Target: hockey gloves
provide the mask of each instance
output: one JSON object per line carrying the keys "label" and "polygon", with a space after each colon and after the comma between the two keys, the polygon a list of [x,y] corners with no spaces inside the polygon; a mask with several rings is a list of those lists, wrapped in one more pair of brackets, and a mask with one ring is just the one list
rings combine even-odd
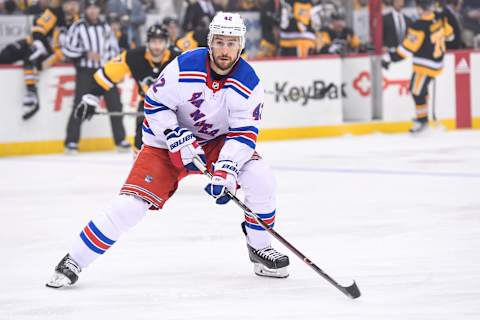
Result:
{"label": "hockey gloves", "polygon": [[237,188],[237,182],[238,170],[237,165],[235,162],[228,160],[220,160],[213,165],[213,172],[211,182],[205,187],[205,191],[216,199],[216,204],[226,204],[231,198],[226,194],[226,190],[235,195]]}
{"label": "hockey gloves", "polygon": [[74,117],[83,121],[84,120],[90,120],[95,113],[99,105],[99,99],[97,96],[90,94],[84,94],[81,101],[75,108],[74,113]]}
{"label": "hockey gloves", "polygon": [[166,137],[166,143],[169,150],[169,155],[171,160],[175,167],[180,168],[184,167],[190,171],[198,171],[200,170],[193,164],[193,158],[198,155],[205,164],[206,162],[205,153],[196,140],[192,132],[184,128],[177,127],[173,130],[166,130],[164,133]]}

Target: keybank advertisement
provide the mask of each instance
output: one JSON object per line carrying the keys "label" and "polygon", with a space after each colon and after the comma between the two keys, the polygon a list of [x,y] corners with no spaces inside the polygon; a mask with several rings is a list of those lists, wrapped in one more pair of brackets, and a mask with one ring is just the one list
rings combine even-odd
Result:
{"label": "keybank advertisement", "polygon": [[342,98],[341,59],[308,59],[301,60],[256,61],[252,63],[263,83],[265,91],[265,101],[261,125],[265,128],[282,128],[320,125],[325,124],[337,124],[342,122]]}
{"label": "keybank advertisement", "polygon": [[[313,59],[298,60],[286,59],[251,62],[262,81],[265,91],[265,101],[261,117],[261,128],[294,128],[341,124],[347,122],[372,121],[372,104],[371,69],[370,58],[366,57],[342,58],[320,57]],[[64,140],[67,121],[73,106],[75,70],[70,66],[58,66],[41,72],[39,84],[40,111],[31,119],[27,121],[22,120],[21,108],[24,91],[22,68],[4,65],[0,70],[0,95],[2,99],[0,106],[0,144],[29,141],[41,141]],[[472,75],[471,88],[472,116],[476,117],[480,116],[480,90],[472,90],[477,84],[480,65],[480,53],[473,52],[469,61],[460,61],[458,67],[454,63],[454,54],[448,54],[445,61],[446,66],[442,75],[437,79],[436,88],[431,87],[430,103],[433,103],[433,91],[436,95],[435,104],[437,119],[455,119],[456,84],[454,75],[456,70],[468,70]],[[391,122],[400,121],[410,121],[414,112],[414,106],[408,89],[411,69],[408,61],[403,64],[394,65],[387,71],[383,71],[383,120]],[[111,137],[110,125],[107,116],[96,116],[82,126],[82,137],[96,138]],[[119,85],[124,111],[135,111],[138,99],[136,87],[132,79],[128,78]],[[134,133],[134,117],[124,117],[125,128],[130,136]]]}

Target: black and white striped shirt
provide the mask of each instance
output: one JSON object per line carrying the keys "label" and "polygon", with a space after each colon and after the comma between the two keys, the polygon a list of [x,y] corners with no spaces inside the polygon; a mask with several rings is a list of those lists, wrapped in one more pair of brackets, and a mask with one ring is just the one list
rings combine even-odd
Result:
{"label": "black and white striped shirt", "polygon": [[[72,24],[67,33],[65,44],[62,49],[65,56],[75,60],[76,67],[92,68],[96,69],[102,67],[106,62],[120,53],[118,43],[113,31],[107,23],[102,21],[96,24],[90,24],[87,20],[83,18]],[[96,61],[88,59],[87,55],[90,51],[98,53],[101,57],[101,61]]]}

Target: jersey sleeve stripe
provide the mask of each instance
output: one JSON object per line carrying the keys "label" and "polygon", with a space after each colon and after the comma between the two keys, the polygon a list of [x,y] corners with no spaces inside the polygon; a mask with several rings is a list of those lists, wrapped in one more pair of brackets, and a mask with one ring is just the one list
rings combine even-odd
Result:
{"label": "jersey sleeve stripe", "polygon": [[162,111],[170,110],[168,107],[161,103],[157,102],[153,100],[147,95],[145,98],[144,103],[144,110],[145,114],[153,114]]}
{"label": "jersey sleeve stripe", "polygon": [[228,84],[223,87],[224,88],[230,88],[246,99],[250,98],[249,97],[249,95],[243,92],[239,89],[233,85],[229,84]]}
{"label": "jersey sleeve stripe", "polygon": [[179,82],[183,82],[198,83],[206,83],[206,79],[194,78],[179,78]]}
{"label": "jersey sleeve stripe", "polygon": [[206,73],[200,72],[190,71],[188,72],[180,72],[179,75],[179,82],[189,82],[206,83],[207,76]]}
{"label": "jersey sleeve stripe", "polygon": [[410,51],[406,49],[402,46],[400,46],[397,48],[397,52],[402,58],[411,57],[413,55]]}
{"label": "jersey sleeve stripe", "polygon": [[232,83],[230,84],[234,85],[249,95],[251,94],[251,91],[246,87],[239,82],[231,78],[228,79],[224,82],[227,83]]}
{"label": "jersey sleeve stripe", "polygon": [[155,136],[155,135],[152,130],[151,130],[147,120],[146,117],[143,122],[142,127],[143,132],[145,132],[154,136]]}
{"label": "jersey sleeve stripe", "polygon": [[237,132],[231,132],[227,134],[227,138],[229,138],[242,137],[250,140],[255,143],[256,143],[257,137],[257,135],[253,133],[249,132],[241,132],[243,133]]}
{"label": "jersey sleeve stripe", "polygon": [[229,127],[229,131],[232,132],[252,132],[256,135],[258,135],[258,131],[259,131],[257,127],[253,126],[244,126],[246,127],[230,128]]}
{"label": "jersey sleeve stripe", "polygon": [[111,82],[105,74],[103,68],[94,73],[94,77],[95,81],[106,91],[110,90],[114,85],[115,84]]}
{"label": "jersey sleeve stripe", "polygon": [[230,128],[228,133],[226,137],[226,141],[231,140],[235,140],[241,143],[248,145],[250,148],[255,149],[256,145],[257,138],[258,132],[258,128],[257,128],[253,126],[245,126],[247,127]]}
{"label": "jersey sleeve stripe", "polygon": [[225,138],[226,141],[231,140],[235,140],[248,146],[253,149],[255,149],[256,145],[257,144],[248,138],[242,136],[229,138],[227,134],[226,140]]}
{"label": "jersey sleeve stripe", "polygon": [[159,107],[164,107],[165,105],[161,103],[154,100],[147,95],[145,98],[145,100],[150,106],[154,108]]}

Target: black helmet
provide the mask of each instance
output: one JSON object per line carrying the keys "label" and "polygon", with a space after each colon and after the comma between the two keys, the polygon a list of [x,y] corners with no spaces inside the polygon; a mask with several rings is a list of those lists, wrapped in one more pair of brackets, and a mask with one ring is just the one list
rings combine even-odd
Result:
{"label": "black helmet", "polygon": [[431,9],[435,3],[435,0],[416,0],[416,2],[417,6],[418,6],[425,10]]}
{"label": "black helmet", "polygon": [[163,26],[159,24],[154,24],[149,27],[147,31],[147,41],[150,41],[150,39],[155,38],[160,38],[168,40],[169,36],[167,29]]}
{"label": "black helmet", "polygon": [[101,1],[99,0],[85,0],[84,3],[84,8],[86,8],[90,6],[94,6],[101,7]]}

